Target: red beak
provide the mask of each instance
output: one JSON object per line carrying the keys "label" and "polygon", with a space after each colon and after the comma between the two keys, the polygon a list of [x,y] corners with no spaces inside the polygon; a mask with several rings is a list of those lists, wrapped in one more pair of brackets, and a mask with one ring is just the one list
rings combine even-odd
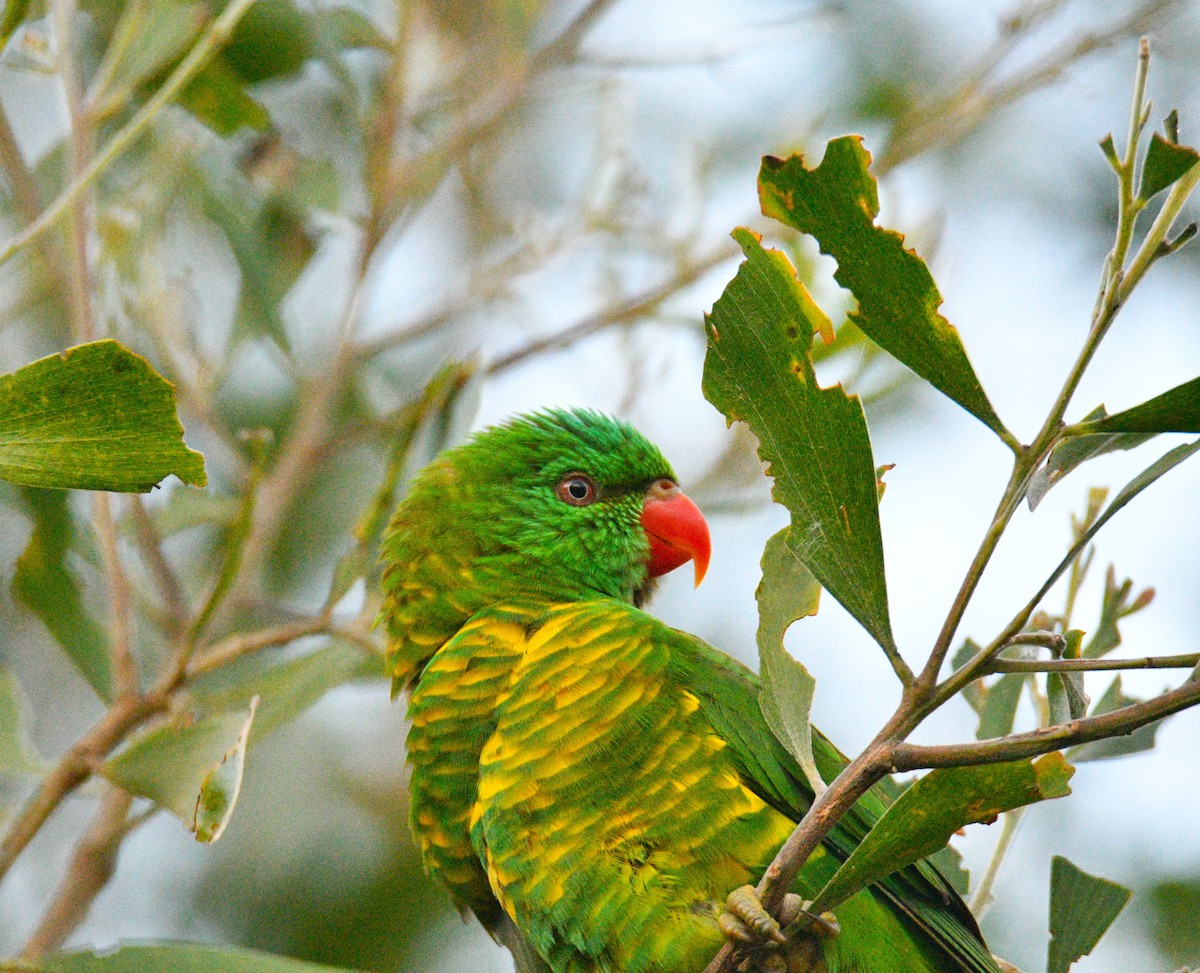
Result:
{"label": "red beak", "polygon": [[647,563],[648,572],[651,577],[657,577],[673,570],[690,560],[694,562],[696,587],[700,584],[707,570],[711,553],[711,544],[708,526],[698,507],[670,480],[661,480],[652,485],[648,492],[641,516],[641,522],[650,545],[650,556]]}

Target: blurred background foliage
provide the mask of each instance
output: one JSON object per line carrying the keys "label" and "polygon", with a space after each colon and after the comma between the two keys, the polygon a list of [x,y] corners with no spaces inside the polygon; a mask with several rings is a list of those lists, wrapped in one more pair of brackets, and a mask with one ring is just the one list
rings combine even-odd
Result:
{"label": "blurred background foliage", "polygon": [[[746,433],[730,431],[699,395],[702,317],[737,264],[729,229],[747,223],[786,248],[835,322],[847,307],[823,257],[758,216],[753,184],[760,155],[817,148],[827,136],[858,130],[875,156],[887,217],[931,263],[990,395],[1014,430],[1028,431],[1082,331],[1111,229],[1114,197],[1095,141],[1122,126],[1137,35],[1152,36],[1154,88],[1182,110],[1184,142],[1200,112],[1200,12],[1186,0],[999,0],[973,4],[888,0],[589,2],[409,0],[205,2],[182,0],[8,0],[0,65],[0,218],[6,240],[32,223],[99,160],[102,164],[60,221],[0,267],[0,371],[96,336],[116,336],[175,383],[189,444],[206,455],[208,490],[168,485],[150,497],[113,503],[134,605],[133,650],[145,676],[166,665],[166,646],[208,605],[198,658],[245,634],[312,623],[308,637],[239,655],[190,690],[192,704],[274,677],[288,663],[331,651],[304,677],[279,680],[278,729],[250,752],[241,803],[222,841],[202,847],[174,820],[134,805],[115,874],[70,944],[166,937],[236,943],[365,970],[505,970],[509,960],[423,879],[407,834],[402,705],[389,705],[372,620],[372,503],[380,483],[415,469],[474,424],[537,405],[590,404],[625,414],[661,442],[713,520],[724,562],[698,596],[668,584],[663,615],[744,658],[752,656],[757,554],[777,520]],[[1043,916],[1049,853],[1075,840],[1074,860],[1097,871],[1111,865],[1086,830],[1131,837],[1109,875],[1135,887],[1135,903],[1085,969],[1116,970],[1200,963],[1200,839],[1196,819],[1195,717],[1157,763],[1078,781],[1071,807],[1037,810],[986,927],[995,947],[1023,966],[1040,967],[1045,933],[1030,935],[1028,915]],[[901,641],[926,631],[966,561],[954,540],[986,523],[970,502],[1002,465],[966,419],[933,402],[846,326],[817,366],[865,395],[880,460],[926,467],[907,496],[951,484],[935,525],[910,526],[903,465],[890,476],[884,511],[889,553],[915,548],[895,592]],[[59,754],[100,716],[103,706],[30,606],[9,590],[36,527],[42,531],[89,653],[105,645],[108,589],[85,495],[62,499],[0,484],[0,658],[27,698],[33,765]],[[1196,373],[1197,248],[1193,247],[1174,260],[1146,313],[1157,323],[1100,375],[1127,406]],[[794,632],[818,681],[818,720],[847,749],[866,740],[889,709],[883,660],[813,648],[856,638],[828,605],[818,628]],[[52,818],[0,890],[0,954],[14,953],[35,931],[101,791],[91,784]],[[1194,647],[1196,565],[1143,543],[1144,522],[1124,539],[1137,570],[1183,606],[1140,634],[1141,654]],[[0,774],[0,821],[18,806],[35,777]],[[199,70],[187,69],[188,52],[211,41],[217,53]],[[966,714],[932,729],[961,738],[974,732]],[[1121,798],[1155,792],[1162,820]],[[999,581],[1020,576],[1021,546],[1046,532],[1031,528]],[[177,98],[143,117],[156,95],[182,77]],[[1088,819],[1124,803],[1127,818]],[[1163,530],[1186,535],[1194,516]]]}

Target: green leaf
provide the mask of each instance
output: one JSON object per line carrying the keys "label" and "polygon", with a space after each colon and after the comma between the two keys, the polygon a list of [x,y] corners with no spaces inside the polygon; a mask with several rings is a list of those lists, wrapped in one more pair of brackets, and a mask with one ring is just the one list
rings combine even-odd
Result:
{"label": "green leaf", "polygon": [[1156,883],[1151,889],[1152,923],[1155,944],[1173,968],[1184,966],[1191,968],[1200,965],[1200,946],[1195,935],[1196,917],[1200,915],[1200,876],[1182,876]]}
{"label": "green leaf", "polygon": [[256,697],[250,701],[249,708],[235,744],[227,751],[220,761],[204,778],[196,801],[192,829],[198,841],[210,843],[220,839],[234,810],[241,788],[248,737],[258,702]]}
{"label": "green leaf", "polygon": [[207,483],[202,456],[184,446],[172,387],[144,359],[115,342],[108,340],[82,345],[40,360],[0,378],[0,478],[28,486],[136,492],[147,492],[172,472],[185,483],[201,486]]}
{"label": "green leaf", "polygon": [[297,718],[332,688],[350,681],[370,677],[382,678],[384,674],[383,660],[357,647],[335,642],[295,658],[265,666],[241,666],[229,672],[226,667],[194,680],[190,686],[190,694],[203,711],[212,713],[244,710],[253,698],[259,698],[254,727],[256,744],[275,729]]}
{"label": "green leaf", "polygon": [[1028,674],[1018,673],[1009,673],[1003,675],[987,688],[980,711],[980,722],[976,735],[977,739],[982,740],[1003,736],[1012,732],[1016,714],[1022,690],[1028,678]]}
{"label": "green leaf", "polygon": [[[1062,672],[1047,674],[1047,691],[1051,723],[1058,724],[1081,718],[1086,714],[1090,700],[1084,690],[1084,672]],[[1053,653],[1054,658],[1077,659],[1081,657],[1080,649],[1084,632],[1072,629],[1065,633],[1066,647],[1064,651]]]}
{"label": "green leaf", "polygon": [[772,733],[796,759],[814,791],[820,793],[826,785],[817,769],[813,753],[809,716],[816,682],[803,665],[788,653],[781,642],[792,621],[817,613],[821,587],[791,549],[788,536],[795,528],[788,527],[769,538],[762,559],[763,575],[756,594],[759,611],[758,642],[761,682],[759,706]]}
{"label": "green leaf", "polygon": [[946,845],[953,834],[966,824],[991,821],[1004,811],[1071,793],[1068,782],[1074,770],[1057,751],[1032,760],[932,770],[907,789],[885,813],[816,898],[811,908],[818,912],[833,908],[862,888],[915,861],[924,858]]}
{"label": "green leaf", "polygon": [[[1049,490],[1080,465],[1097,456],[1114,451],[1132,449],[1151,439],[1154,433],[1106,433],[1099,434],[1072,436],[1065,438],[1055,446],[1045,464],[1032,478],[1026,496],[1030,510],[1035,510]],[[1108,417],[1102,404],[1086,416],[1083,422],[1099,421]]]}
{"label": "green leaf", "polygon": [[1098,658],[1108,654],[1121,644],[1122,638],[1119,628],[1119,622],[1149,605],[1155,594],[1154,588],[1146,588],[1133,597],[1133,583],[1131,579],[1125,579],[1118,585],[1114,568],[1110,565],[1107,570],[1100,618],[1092,637],[1082,651],[1082,656],[1086,658]]}
{"label": "green leaf", "polygon": [[861,403],[838,386],[820,388],[809,357],[813,333],[829,324],[781,252],[763,249],[755,234],[741,228],[733,233],[747,257],[707,318],[708,347],[703,378],[704,395],[731,421],[744,420],[759,439],[759,453],[774,481],[773,496],[791,511],[793,530],[787,535],[789,547],[819,581],[887,650],[896,650],[888,614],[874,462]]}
{"label": "green leaf", "polygon": [[7,668],[0,666],[0,775],[40,775],[46,768],[45,763],[36,752],[28,733],[28,705],[15,677]]}
{"label": "green leaf", "polygon": [[187,724],[175,723],[158,726],[141,734],[119,753],[102,764],[101,772],[107,779],[135,795],[148,798],[174,814],[202,840],[216,840],[232,812],[239,788],[245,748],[255,706],[253,700],[248,710],[215,715]]}
{"label": "green leaf", "polygon": [[[1092,741],[1072,747],[1067,752],[1068,759],[1073,763],[1109,759],[1149,750],[1154,747],[1156,734],[1161,721],[1142,726],[1127,735]],[[1140,702],[1137,698],[1128,696],[1123,692],[1121,675],[1117,675],[1106,691],[1094,705],[1090,715],[1100,715]]]}
{"label": "green leaf", "polygon": [[1132,892],[1122,885],[1085,873],[1061,855],[1052,859],[1050,902],[1050,930],[1052,938],[1049,944],[1047,973],[1065,973],[1076,960],[1091,951],[1129,900]]}
{"label": "green leaf", "polygon": [[1196,378],[1173,388],[1135,407],[1087,424],[1089,429],[1098,432],[1144,433],[1149,434],[1169,432],[1200,433],[1200,378]]}
{"label": "green leaf", "polygon": [[856,135],[829,141],[822,164],[810,171],[798,154],[786,160],[765,156],[758,176],[762,212],[816,238],[822,252],[833,256],[839,265],[834,277],[858,299],[858,311],[849,318],[872,340],[1006,439],[1012,439],[993,409],[969,361],[956,329],[937,310],[943,300],[924,262],[911,250],[905,249],[903,236],[873,223],[880,210],[876,184],[869,171],[870,156]]}
{"label": "green leaf", "polygon": [[1178,145],[1173,140],[1169,140],[1155,132],[1152,136],[1143,165],[1139,197],[1143,200],[1148,200],[1177,181],[1200,160],[1200,155],[1191,147]]}
{"label": "green leaf", "polygon": [[177,101],[217,134],[228,137],[243,128],[266,132],[271,126],[269,112],[247,92],[245,81],[220,57],[216,57],[195,76],[179,94]]}
{"label": "green leaf", "polygon": [[52,953],[22,966],[33,973],[176,973],[345,973],[337,968],[298,960],[254,950],[186,943],[124,945],[111,950]]}
{"label": "green leaf", "polygon": [[114,690],[110,648],[107,631],[91,617],[84,606],[78,581],[67,562],[74,529],[67,494],[61,491],[26,488],[18,493],[33,516],[34,527],[27,545],[17,562],[12,587],[14,597],[38,617],[65,651],[83,677],[102,699],[112,702]]}
{"label": "green leaf", "polygon": [[237,25],[222,54],[228,68],[238,76],[243,83],[255,83],[296,73],[313,53],[313,38],[307,16],[290,0],[257,0]]}

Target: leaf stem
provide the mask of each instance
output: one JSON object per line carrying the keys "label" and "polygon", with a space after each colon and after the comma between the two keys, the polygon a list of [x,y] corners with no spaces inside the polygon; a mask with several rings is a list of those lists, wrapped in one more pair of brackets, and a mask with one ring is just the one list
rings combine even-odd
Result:
{"label": "leaf stem", "polygon": [[969,907],[977,920],[982,918],[993,900],[992,891],[1001,866],[1010,848],[1018,827],[1024,815],[1025,807],[1019,807],[1003,814],[1004,821],[1001,833],[987,867],[971,897]]}

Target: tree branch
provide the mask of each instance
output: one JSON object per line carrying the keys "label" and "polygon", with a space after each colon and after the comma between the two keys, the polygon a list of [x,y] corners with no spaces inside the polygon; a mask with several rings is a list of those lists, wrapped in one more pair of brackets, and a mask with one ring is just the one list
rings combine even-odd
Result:
{"label": "tree branch", "polygon": [[1128,670],[1149,669],[1191,668],[1200,663],[1200,652],[1182,655],[1128,659],[1075,659],[1031,660],[994,658],[985,666],[988,673],[1021,673]]}
{"label": "tree branch", "polygon": [[126,824],[133,797],[122,789],[110,785],[107,790],[90,828],[79,840],[65,874],[38,927],[21,952],[24,960],[36,960],[46,953],[56,950],[83,920],[95,899],[109,881],[115,869],[120,845],[127,832]]}
{"label": "tree branch", "polygon": [[1030,758],[1069,746],[1110,737],[1127,735],[1144,726],[1200,703],[1200,680],[1190,680],[1175,689],[1147,701],[1130,705],[1104,714],[1082,718],[1028,732],[985,741],[945,745],[896,744],[892,752],[892,772],[900,772],[930,768],[974,765]]}

